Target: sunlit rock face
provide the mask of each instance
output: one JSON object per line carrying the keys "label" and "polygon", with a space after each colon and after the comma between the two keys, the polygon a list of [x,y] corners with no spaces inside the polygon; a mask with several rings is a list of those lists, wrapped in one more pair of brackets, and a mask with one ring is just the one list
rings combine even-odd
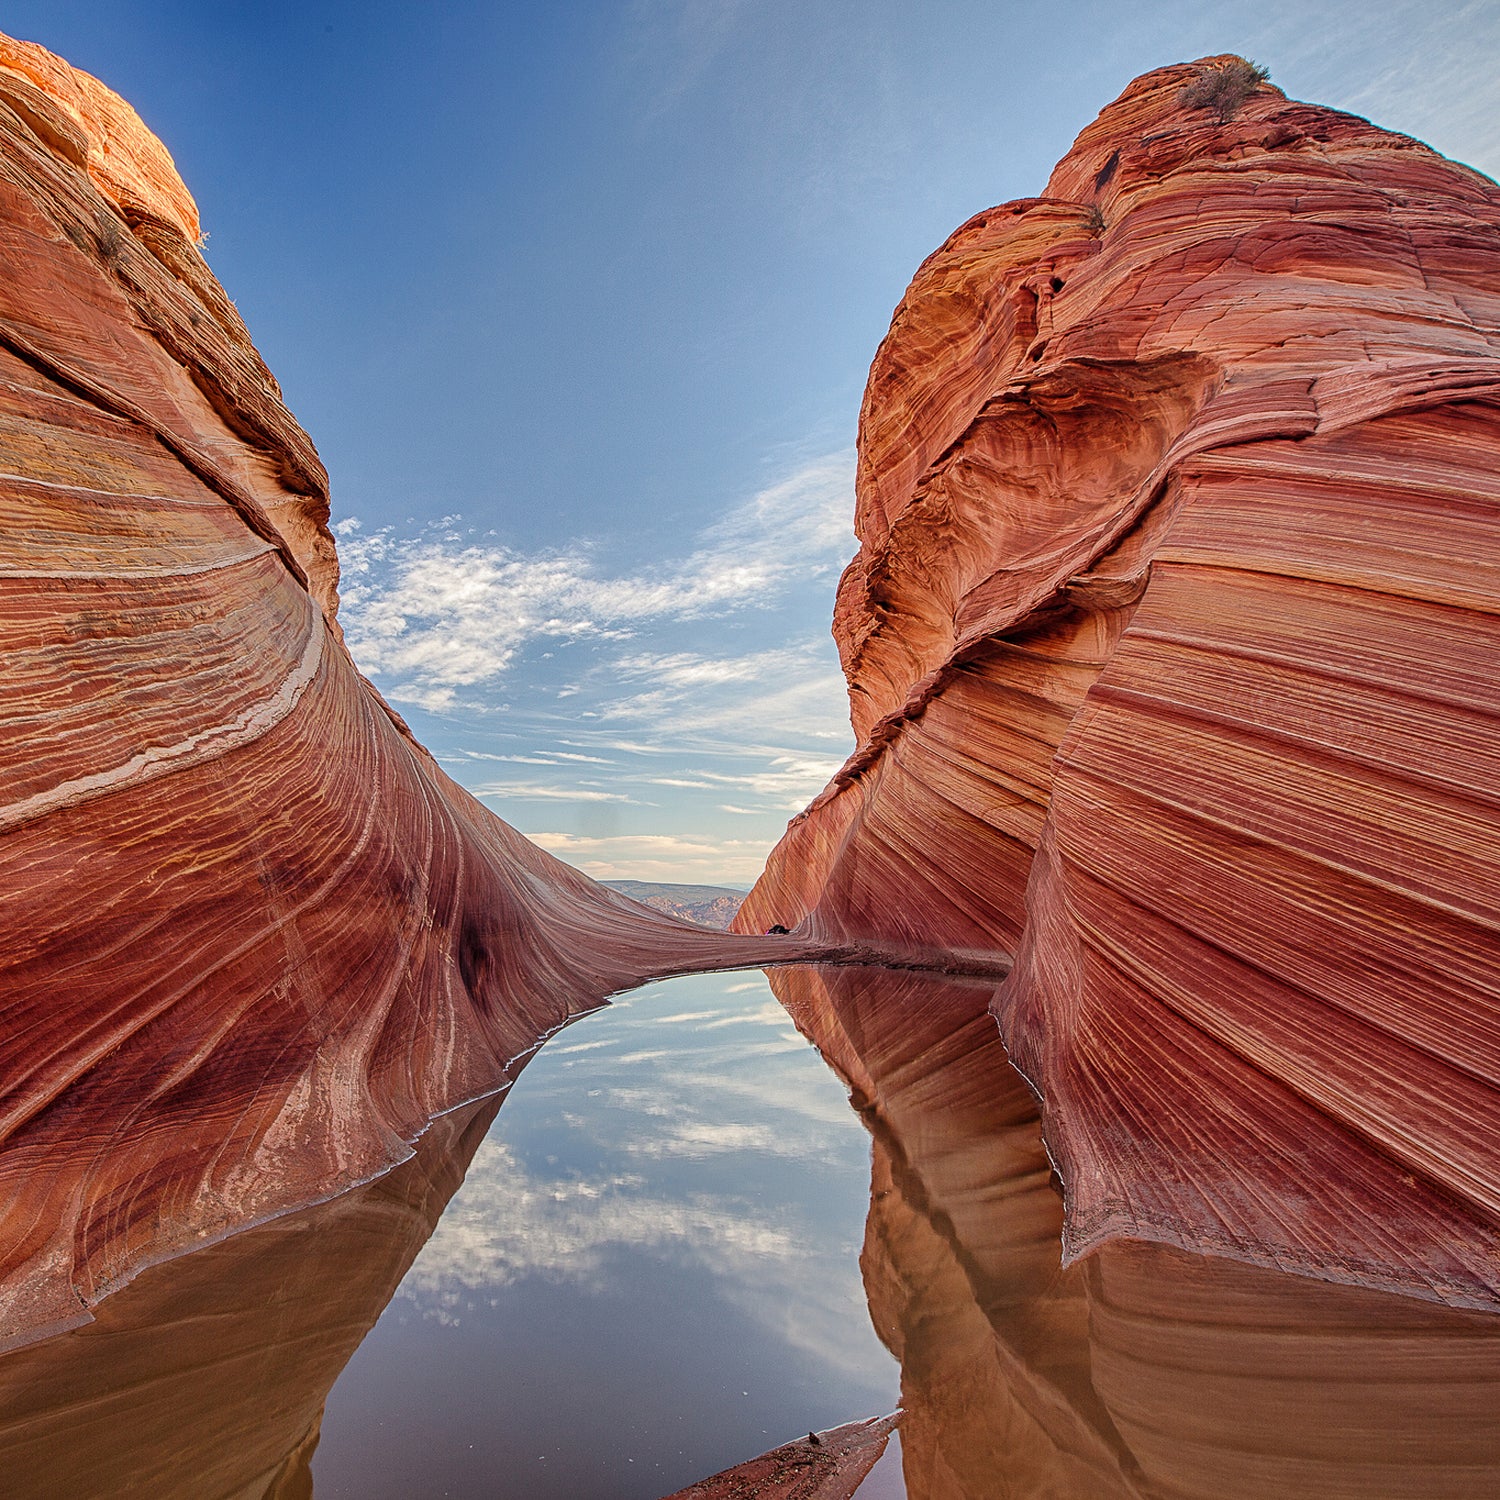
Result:
{"label": "sunlit rock face", "polygon": [[495,1089],[510,1062],[568,1015],[647,975],[745,961],[764,946],[687,927],[599,888],[523,840],[449,781],[356,671],[340,641],[325,471],[198,251],[198,216],[165,151],[117,95],[38,48],[0,38],[0,521],[0,964],[0,1343],[72,1323],[143,1264],[369,1178],[399,1161],[431,1115]]}
{"label": "sunlit rock face", "polygon": [[1269,1496],[1386,1500],[1409,1496],[1480,1500],[1500,1488],[1500,1323],[1493,1315],[1295,1276],[1155,1244],[1114,1242],[1065,1267],[1056,1252],[1063,1211],[1042,1142],[1035,1098],[1011,1064],[985,1010],[989,991],[885,971],[792,969],[772,976],[772,988],[846,1081],[873,1137],[871,1206],[861,1261],[874,1327],[902,1363],[900,1450],[910,1500],[1263,1500]]}
{"label": "sunlit rock face", "polygon": [[1018,1063],[1046,1097],[1046,1136],[1067,1192],[1069,1253],[1134,1235],[1463,1303],[1494,1303],[1500,1191],[1500,755],[1496,749],[1500,579],[1500,188],[1415,141],[1253,84],[1227,119],[1182,95],[1217,60],[1145,74],[1083,132],[1040,196],[977,214],[920,267],[875,361],[862,410],[856,559],[843,578],[835,619],[860,746],[830,787],[793,823],[739,921],[752,931],[775,919],[809,932],[1001,948],[1017,960],[995,1007]]}

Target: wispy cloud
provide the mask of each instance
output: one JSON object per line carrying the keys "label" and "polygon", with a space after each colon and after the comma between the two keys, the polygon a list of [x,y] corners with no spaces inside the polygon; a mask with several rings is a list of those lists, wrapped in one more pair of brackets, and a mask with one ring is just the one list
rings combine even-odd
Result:
{"label": "wispy cloud", "polygon": [[683,882],[753,881],[760,873],[766,849],[766,840],[667,834],[626,834],[595,836],[559,831],[529,832],[532,841],[597,879],[631,878]]}
{"label": "wispy cloud", "polygon": [[613,792],[573,783],[565,785],[551,785],[529,782],[489,782],[473,787],[474,792],[481,797],[492,797],[526,801],[548,801],[633,804],[639,805],[635,799],[624,793]]}
{"label": "wispy cloud", "polygon": [[460,759],[548,766],[557,766],[570,763],[604,766],[618,764],[615,760],[607,757],[551,750],[542,755],[507,754],[465,749]]}
{"label": "wispy cloud", "polygon": [[695,742],[737,745],[764,744],[768,736],[794,734],[799,741],[845,745],[849,737],[844,679],[833,662],[831,647],[823,640],[803,639],[734,656],[709,656],[695,652],[633,653],[609,664],[610,694],[600,696],[594,716],[604,721],[658,731],[669,722],[675,743],[686,748]]}
{"label": "wispy cloud", "polygon": [[[650,571],[611,575],[582,543],[531,556],[464,531],[451,515],[409,537],[388,528],[367,535],[356,518],[339,526],[343,573],[343,622],[351,652],[392,698],[437,712],[485,706],[485,694],[471,691],[503,680],[524,648],[537,641],[625,641],[656,620],[688,621],[769,607],[795,584],[832,576],[853,550],[852,454],[846,451],[813,460],[754,495],[703,532],[691,553]],[[617,662],[619,670],[677,691],[696,685],[749,679],[750,659],[715,661],[685,653],[636,653]],[[579,692],[578,683],[567,683],[558,694]]]}
{"label": "wispy cloud", "polygon": [[819,791],[839,768],[841,762],[832,758],[808,758],[783,754],[770,757],[765,769],[733,774],[704,770],[693,773],[703,780],[692,784],[722,789],[733,788],[750,791],[766,799],[766,803],[757,808],[730,807],[725,809],[733,812],[777,810],[798,811]]}

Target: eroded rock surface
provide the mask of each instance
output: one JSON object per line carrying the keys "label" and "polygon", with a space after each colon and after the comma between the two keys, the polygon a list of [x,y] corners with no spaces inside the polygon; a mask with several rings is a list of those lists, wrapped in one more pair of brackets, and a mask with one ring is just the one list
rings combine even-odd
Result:
{"label": "eroded rock surface", "polygon": [[365,1180],[402,1160],[429,1117],[501,1086],[510,1063],[566,1017],[649,975],[749,962],[767,945],[687,927],[607,892],[529,844],[450,782],[355,669],[341,643],[325,472],[198,251],[198,215],[166,152],[117,95],[38,48],[0,38],[0,519],[6,538],[0,583],[0,1344],[70,1324],[145,1264]]}
{"label": "eroded rock surface", "polygon": [[991,992],[971,985],[885,971],[788,969],[771,977],[775,993],[847,1083],[873,1138],[871,1203],[861,1262],[873,1325],[901,1363],[901,1459],[910,1500],[1263,1500],[1269,1496],[1386,1500],[1409,1496],[1483,1500],[1500,1486],[1500,1330],[1494,1315],[1290,1275],[1158,1244],[1116,1241],[1065,1267],[1056,1252],[1063,1212],[1041,1137],[1036,1099],[1010,1063],[985,1008]]}
{"label": "eroded rock surface", "polygon": [[799,1439],[667,1496],[665,1500],[850,1500],[881,1454],[898,1421],[895,1415],[853,1422]]}
{"label": "eroded rock surface", "polygon": [[995,1007],[1017,1061],[1046,1098],[1046,1136],[1066,1189],[1068,1253],[1135,1236],[1461,1303],[1495,1306],[1500,1283],[1500,789],[1495,662],[1500,655],[1500,188],[1415,141],[1258,85],[1230,112],[1190,107],[1183,91],[1217,60],[1147,73],[1085,129],[1040,196],[977,214],[920,267],[873,366],[861,418],[856,559],[843,578],[835,619],[859,745],[849,764],[788,833],[738,920],[747,932],[779,919],[808,934],[1004,949],[1017,961]]}

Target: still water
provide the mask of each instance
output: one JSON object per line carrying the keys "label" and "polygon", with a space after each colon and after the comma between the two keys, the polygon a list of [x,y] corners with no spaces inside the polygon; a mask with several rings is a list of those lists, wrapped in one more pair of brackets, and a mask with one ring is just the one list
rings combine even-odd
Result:
{"label": "still water", "polygon": [[1141,1243],[1113,1241],[1068,1267],[1060,1258],[1062,1212],[1031,1093],[999,1044],[985,986],[887,970],[807,970],[677,981],[641,990],[552,1038],[506,1095],[436,1120],[410,1161],[370,1185],[149,1270],[97,1307],[95,1322],[0,1356],[0,1493],[8,1500],[307,1500],[464,1497],[650,1500],[809,1431],[902,1407],[900,1437],[857,1492],[863,1500],[1333,1500],[1490,1500],[1500,1493],[1500,1318]]}
{"label": "still water", "polygon": [[849,1105],[846,1089],[793,1026],[760,974],[696,976],[650,985],[579,1021],[545,1045],[511,1090],[436,1230],[330,1395],[313,1468],[318,1500],[407,1500],[413,1496],[653,1499],[805,1432],[892,1410],[898,1402],[899,1369],[872,1329],[858,1263],[869,1199],[870,1137]]}

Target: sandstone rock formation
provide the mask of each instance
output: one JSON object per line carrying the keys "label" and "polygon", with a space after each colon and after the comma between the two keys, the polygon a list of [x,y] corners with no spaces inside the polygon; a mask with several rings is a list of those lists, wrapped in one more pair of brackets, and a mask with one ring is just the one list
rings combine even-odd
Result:
{"label": "sandstone rock formation", "polygon": [[117,95],[38,48],[0,38],[0,515],[6,535],[0,595],[0,1344],[73,1323],[144,1264],[370,1178],[400,1161],[431,1116],[498,1088],[512,1062],[567,1016],[648,975],[753,961],[768,945],[684,926],[607,892],[529,844],[447,779],[358,673],[341,645],[325,471],[198,251],[198,216],[165,151]]}
{"label": "sandstone rock formation", "polygon": [[1142,1242],[1113,1242],[1072,1266],[1060,1266],[1056,1247],[1063,1211],[1040,1135],[1037,1105],[985,1012],[990,990],[891,971],[786,969],[772,976],[774,991],[844,1079],[873,1137],[871,1204],[861,1262],[874,1327],[902,1363],[901,1457],[910,1500],[995,1500],[1043,1495],[1058,1500],[1263,1500],[1269,1496],[1386,1500],[1399,1495],[1481,1500],[1500,1486],[1500,1325],[1492,1315],[1308,1279]]}
{"label": "sandstone rock formation", "polygon": [[788,833],[738,920],[745,931],[800,918],[799,933],[1003,949],[1016,963],[995,1007],[1016,1060],[1045,1097],[1046,1136],[1067,1193],[1069,1255],[1130,1235],[1461,1303],[1495,1306],[1500,1294],[1500,767],[1495,664],[1500,642],[1500,188],[1415,141],[1247,80],[1238,105],[1194,108],[1190,88],[1234,59],[1147,73],[1085,129],[1041,195],[977,214],[920,267],[874,363],[861,416],[856,558],[843,579],[835,619],[859,744],[851,760]]}
{"label": "sandstone rock formation", "polygon": [[101,1306],[94,1322],[0,1357],[0,1464],[8,1500],[111,1500],[132,1490],[157,1500],[307,1500],[314,1492],[309,1462],[318,1442],[324,1403],[333,1382],[384,1308],[461,1181],[500,1104],[492,1099],[445,1115],[421,1138],[412,1158],[374,1182],[148,1270]]}
{"label": "sandstone rock formation", "polygon": [[851,1500],[882,1453],[898,1419],[890,1416],[853,1422],[799,1439],[670,1495],[665,1500]]}

